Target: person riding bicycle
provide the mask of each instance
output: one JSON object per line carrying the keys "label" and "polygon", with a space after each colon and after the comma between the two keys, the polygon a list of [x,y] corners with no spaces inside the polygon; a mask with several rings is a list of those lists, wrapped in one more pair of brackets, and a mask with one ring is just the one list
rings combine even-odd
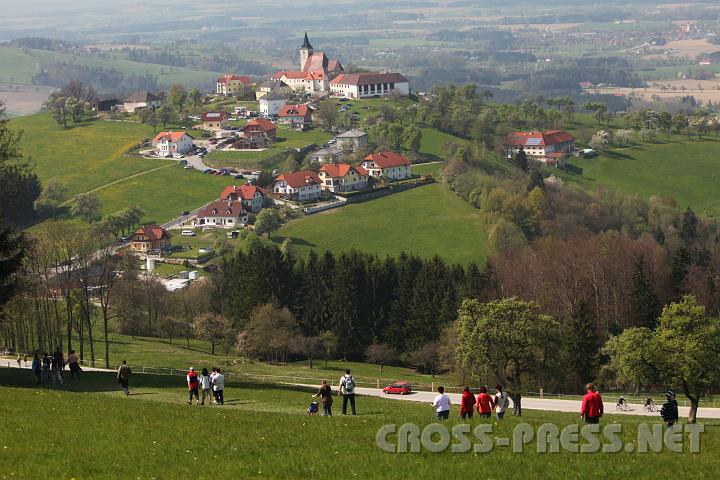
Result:
{"label": "person riding bicycle", "polygon": [[645,405],[643,406],[650,408],[654,408],[655,406],[655,404],[651,397],[648,397],[645,402]]}
{"label": "person riding bicycle", "polygon": [[624,396],[620,396],[618,400],[617,405],[618,406],[624,407],[627,406],[627,403],[625,399],[624,400]]}

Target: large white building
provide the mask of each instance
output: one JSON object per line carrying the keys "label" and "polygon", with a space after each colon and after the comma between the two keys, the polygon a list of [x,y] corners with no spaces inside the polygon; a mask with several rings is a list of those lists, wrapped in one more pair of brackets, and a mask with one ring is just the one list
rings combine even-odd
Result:
{"label": "large white building", "polygon": [[265,116],[276,116],[279,112],[286,104],[286,100],[284,96],[274,90],[262,96],[258,101],[260,113]]}
{"label": "large white building", "polygon": [[292,173],[283,173],[278,176],[272,186],[272,191],[285,199],[302,201],[311,200],[320,197],[322,181],[316,173],[308,170]]}
{"label": "large white building", "polygon": [[409,82],[404,76],[398,73],[376,72],[361,72],[363,73],[341,74],[334,78],[330,82],[330,90],[333,95],[346,98],[356,99],[377,96],[388,96],[396,94],[405,96],[409,95]]}
{"label": "large white building", "polygon": [[164,157],[168,157],[177,154],[184,154],[192,150],[193,146],[193,138],[184,132],[165,131],[158,133],[152,141],[158,155]]}
{"label": "large white building", "polygon": [[273,78],[277,81],[282,81],[295,91],[304,92],[314,94],[327,93],[330,89],[330,81],[336,76],[342,73],[344,68],[338,59],[329,59],[323,52],[315,51],[308,39],[307,33],[305,33],[304,41],[300,49],[300,53],[299,70],[280,71],[275,74]]}
{"label": "large white building", "polygon": [[368,155],[362,163],[362,167],[366,170],[371,177],[384,177],[393,180],[400,180],[412,177],[411,168],[412,164],[407,158],[402,155],[388,151]]}

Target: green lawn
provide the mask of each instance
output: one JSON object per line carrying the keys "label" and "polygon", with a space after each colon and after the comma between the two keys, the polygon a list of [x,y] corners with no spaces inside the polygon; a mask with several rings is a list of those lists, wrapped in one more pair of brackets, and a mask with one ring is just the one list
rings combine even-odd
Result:
{"label": "green lawn", "polygon": [[[471,261],[483,263],[487,252],[487,235],[479,212],[440,184],[433,184],[373,200],[299,218],[288,223],[277,232],[275,239],[280,241],[288,236],[301,251],[307,251],[312,248],[320,251],[329,250],[337,252],[353,248],[384,256],[407,252],[426,257],[440,255],[448,262],[467,263]],[[429,172],[436,171],[437,167],[428,167]]]}
{"label": "green lawn", "polygon": [[31,160],[41,181],[55,180],[66,184],[69,196],[87,191],[128,176],[165,165],[166,161],[122,156],[126,151],[140,141],[152,137],[152,128],[138,123],[88,120],[77,125],[69,123],[70,129],[64,129],[59,125],[45,112],[32,115],[14,118],[10,121],[10,128],[24,131],[20,148],[25,157]]}
{"label": "green lawn", "polygon": [[689,206],[698,212],[706,212],[716,215],[720,214],[720,198],[717,193],[720,182],[720,157],[717,152],[720,142],[717,137],[708,137],[702,141],[688,141],[685,137],[673,136],[672,143],[666,143],[659,137],[658,144],[648,144],[627,148],[610,148],[597,157],[589,159],[572,159],[571,163],[585,169],[582,176],[573,175],[565,176],[571,183],[575,182],[583,188],[593,190],[604,184],[626,194],[637,194],[646,198],[652,195],[672,196],[681,208]]}
{"label": "green lawn", "polygon": [[[707,422],[699,454],[664,452],[657,454],[625,453],[608,454],[536,453],[536,442],[530,442],[521,453],[512,453],[511,448],[498,446],[488,453],[428,453],[385,453],[376,446],[376,434],[383,425],[411,422],[422,428],[435,422],[428,404],[358,396],[356,417],[339,416],[340,400],[335,396],[334,417],[306,417],[305,412],[314,390],[256,383],[226,381],[224,406],[188,406],[184,377],[132,374],[129,398],[120,392],[113,373],[86,373],[81,380],[68,379],[63,386],[36,387],[29,371],[0,369],[0,414],[4,420],[0,454],[3,478],[186,478],[211,470],[213,478],[312,479],[341,473],[344,478],[388,478],[388,473],[402,471],[403,478],[453,478],[483,475],[493,478],[537,478],[538,472],[545,478],[586,478],[602,471],[604,478],[662,478],[681,469],[684,476],[706,478],[719,468],[717,454],[720,443],[717,421]],[[551,421],[561,428],[579,422],[577,415],[526,410],[522,417],[507,416],[505,421],[493,426],[489,437],[512,437],[513,428],[523,421],[535,427]],[[644,418],[609,414],[602,423],[621,422],[623,442],[635,442],[638,423]],[[454,405],[448,428],[461,423]],[[470,422],[473,426],[484,422],[476,418]],[[387,439],[396,443],[395,434]]]}

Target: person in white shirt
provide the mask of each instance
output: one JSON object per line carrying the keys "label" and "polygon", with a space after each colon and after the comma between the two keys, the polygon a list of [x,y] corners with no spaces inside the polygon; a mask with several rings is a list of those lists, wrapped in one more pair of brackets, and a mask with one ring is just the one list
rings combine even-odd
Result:
{"label": "person in white shirt", "polygon": [[201,397],[201,404],[204,405],[206,396],[208,400],[208,404],[213,404],[212,397],[213,399],[211,378],[207,368],[203,368],[200,379]]}
{"label": "person in white shirt", "polygon": [[215,375],[212,380],[213,389],[214,391],[216,404],[223,405],[224,403],[224,376],[219,368],[214,368]]}
{"label": "person in white shirt", "polygon": [[495,408],[498,421],[499,420],[503,420],[504,414],[510,403],[508,393],[503,391],[503,387],[499,384],[495,386],[496,390],[496,393],[494,397]]}
{"label": "person in white shirt", "polygon": [[444,393],[444,386],[439,386],[437,390],[439,394],[434,398],[432,405],[435,409],[436,413],[436,418],[440,420],[447,419],[449,418],[451,403],[450,397]]}

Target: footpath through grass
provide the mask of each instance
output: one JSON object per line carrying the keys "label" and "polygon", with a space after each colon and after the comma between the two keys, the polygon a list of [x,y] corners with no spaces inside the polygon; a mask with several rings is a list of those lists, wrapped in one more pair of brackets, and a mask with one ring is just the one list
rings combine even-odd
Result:
{"label": "footpath through grass", "polygon": [[[707,422],[699,454],[668,452],[646,454],[621,452],[612,454],[537,453],[534,441],[524,447],[523,453],[513,453],[510,446],[496,446],[490,453],[430,453],[424,449],[419,453],[385,453],[376,446],[376,434],[383,425],[411,422],[422,428],[434,422],[432,408],[427,404],[358,396],[356,417],[339,416],[340,402],[336,396],[333,418],[305,416],[311,390],[253,383],[227,383],[224,406],[188,406],[184,378],[132,374],[129,398],[120,392],[113,373],[86,373],[81,380],[66,379],[64,386],[37,387],[29,370],[0,369],[0,411],[4,426],[0,446],[0,478],[119,478],[186,478],[211,473],[215,479],[237,478],[308,479],[339,475],[343,478],[388,478],[401,471],[403,478],[454,478],[479,475],[490,478],[584,478],[602,472],[602,478],[667,478],[672,471],[694,478],[713,478],[720,467],[718,422]],[[535,427],[551,421],[561,429],[580,420],[575,414],[526,411],[522,417],[509,416],[489,433],[489,439],[511,437],[513,428],[523,421]],[[622,440],[635,442],[638,423],[646,418],[606,415],[601,423],[622,422]],[[449,428],[460,423],[457,407],[453,406]],[[476,418],[470,422],[472,427],[486,421]],[[394,444],[396,435],[387,437]]]}

